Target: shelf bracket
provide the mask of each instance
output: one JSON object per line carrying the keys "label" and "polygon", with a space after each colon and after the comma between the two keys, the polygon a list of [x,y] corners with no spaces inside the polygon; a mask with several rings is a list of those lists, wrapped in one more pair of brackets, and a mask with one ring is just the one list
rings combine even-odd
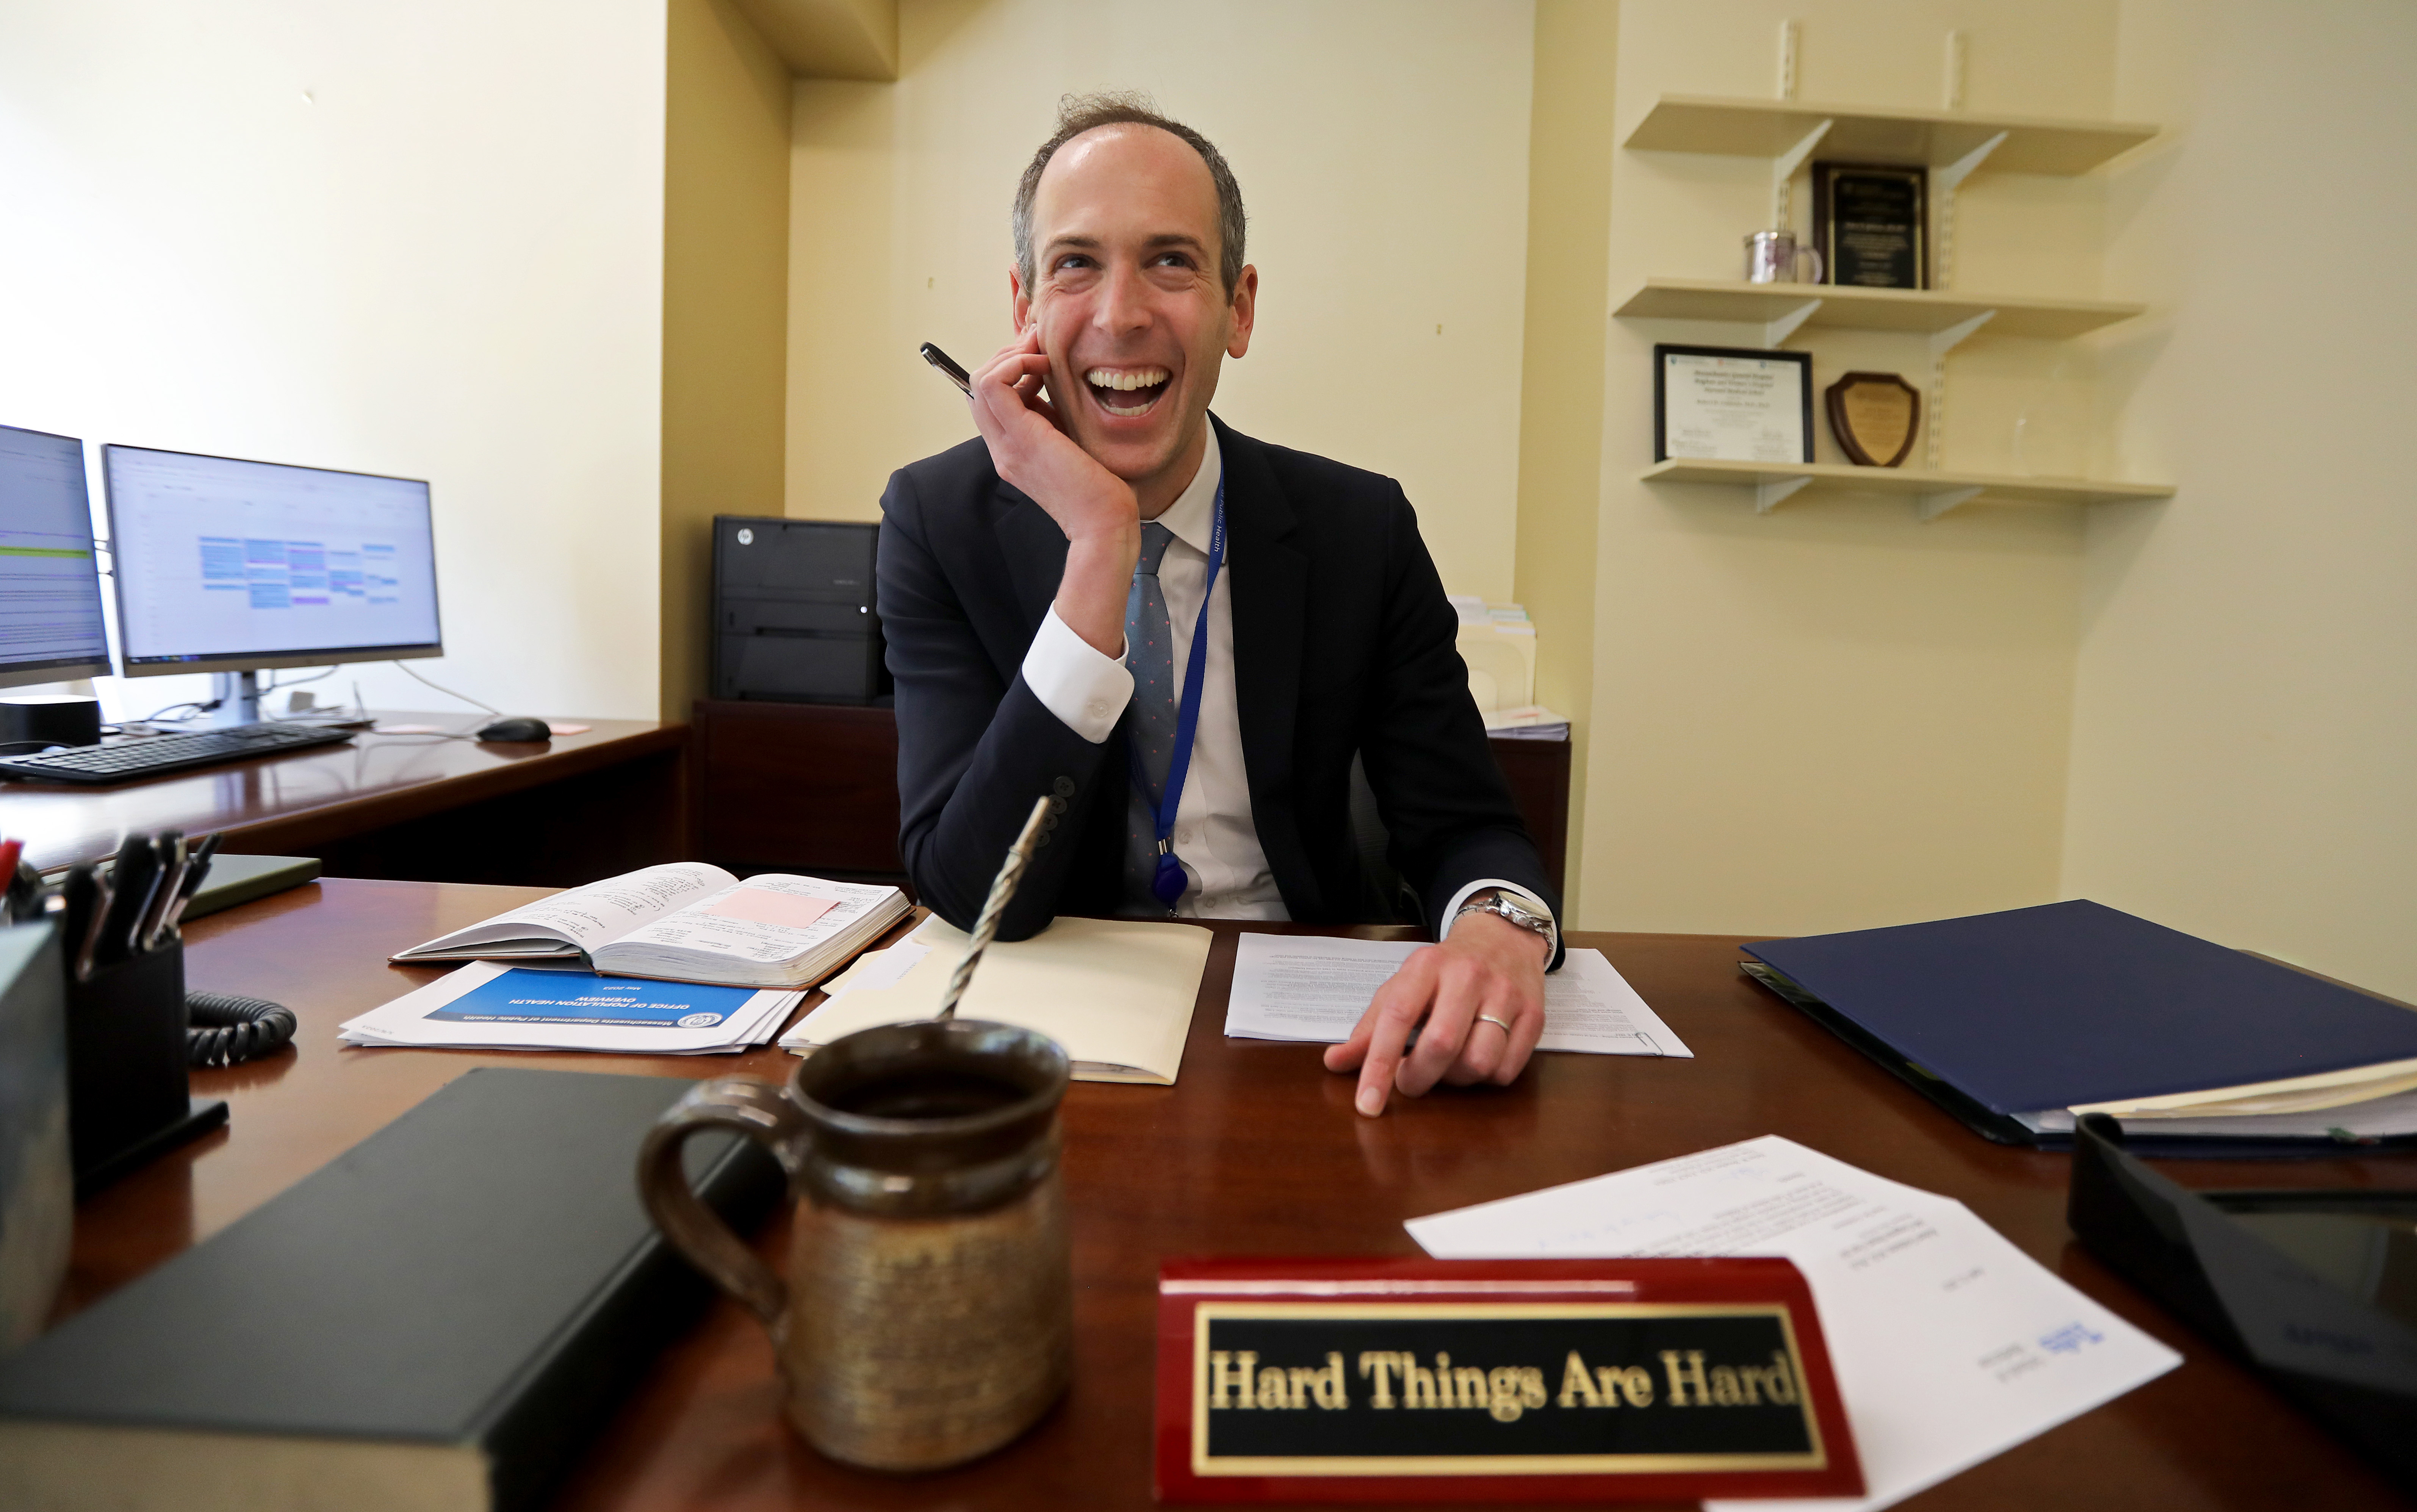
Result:
{"label": "shelf bracket", "polygon": [[[1955,240],[1955,200],[1960,184],[2007,140],[2009,132],[1999,131],[1953,163],[1932,170],[1931,180],[1937,221],[1931,285],[1938,290],[1952,289]],[[1951,51],[1951,56],[1960,68],[1960,54]]]}
{"label": "shelf bracket", "polygon": [[1755,484],[1756,510],[1756,514],[1766,514],[1771,511],[1777,505],[1810,484],[1814,479],[1809,476]]}
{"label": "shelf bracket", "polygon": [[1824,119],[1795,145],[1773,160],[1772,228],[1786,231],[1792,226],[1792,181],[1795,174],[1832,127],[1834,121]]}
{"label": "shelf bracket", "polygon": [[1949,352],[1994,317],[1996,310],[1988,310],[1928,336],[1931,363],[1930,379],[1930,411],[1925,427],[1925,465],[1934,470],[1940,467],[1947,417],[1944,359]]}
{"label": "shelf bracket", "polygon": [[1972,499],[1984,491],[1980,486],[1969,486],[1922,493],[1917,496],[1916,511],[1920,521],[1929,522]]}
{"label": "shelf bracket", "polygon": [[1817,298],[1808,301],[1786,314],[1764,325],[1764,343],[1766,347],[1776,348],[1792,335],[1822,306],[1824,300]]}

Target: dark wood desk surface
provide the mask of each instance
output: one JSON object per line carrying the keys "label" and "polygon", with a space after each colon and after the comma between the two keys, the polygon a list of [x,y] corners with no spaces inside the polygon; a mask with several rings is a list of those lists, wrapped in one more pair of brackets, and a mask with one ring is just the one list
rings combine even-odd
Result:
{"label": "dark wood desk surface", "polygon": [[[28,841],[24,857],[43,869],[109,857],[127,836],[174,827],[194,836],[222,830],[227,849],[236,853],[319,855],[333,842],[683,748],[687,727],[649,721],[565,718],[561,722],[590,724],[591,731],[541,743],[490,744],[430,736],[363,733],[351,742],[193,769],[120,786],[71,786],[0,781],[0,833]],[[381,722],[429,724],[447,731],[472,731],[489,718],[477,713],[376,712]]]}
{"label": "dark wood desk surface", "polygon": [[[718,1305],[608,1425],[556,1502],[569,1509],[1148,1507],[1154,1270],[1162,1257],[1208,1254],[1414,1254],[1403,1219],[1769,1133],[1780,1133],[1886,1176],[1960,1199],[2030,1255],[2187,1356],[2180,1369],[1905,1503],[1920,1507],[2358,1508],[2409,1505],[2334,1441],[2107,1273],[2072,1241],[2062,1220],[2066,1159],[1985,1144],[1734,972],[1735,939],[1698,936],[1576,935],[1603,950],[1697,1053],[1691,1061],[1546,1054],[1514,1089],[1433,1095],[1367,1122],[1350,1111],[1351,1083],[1320,1069],[1317,1048],[1226,1040],[1220,1032],[1238,926],[1220,926],[1178,1087],[1075,1084],[1065,1105],[1067,1176],[1078,1290],[1078,1364],[1072,1396],[1027,1437],[977,1466],[899,1481],[833,1467],[790,1438],[778,1421],[770,1347],[734,1305]],[[433,975],[385,966],[387,952],[534,897],[530,889],[335,880],[202,920],[191,931],[190,982],[287,1002],[303,1024],[294,1051],[256,1065],[194,1074],[195,1092],[230,1101],[231,1126],[101,1192],[80,1209],[67,1310],[84,1305],[251,1210],[474,1064],[494,1063],[692,1077],[737,1072],[782,1078],[793,1063],[776,1050],[709,1059],[489,1054],[338,1048],[335,1025]],[[2417,1156],[2304,1162],[2162,1162],[2189,1185],[2417,1187]],[[770,1254],[786,1240],[777,1220],[762,1240]]]}

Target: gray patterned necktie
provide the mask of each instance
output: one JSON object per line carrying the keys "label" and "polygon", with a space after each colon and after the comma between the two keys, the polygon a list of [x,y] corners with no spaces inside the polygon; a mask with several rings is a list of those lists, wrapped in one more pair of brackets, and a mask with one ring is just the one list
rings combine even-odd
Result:
{"label": "gray patterned necktie", "polygon": [[1125,610],[1126,665],[1135,680],[1126,737],[1132,743],[1149,784],[1150,793],[1131,792],[1128,801],[1128,841],[1125,849],[1124,899],[1127,911],[1162,917],[1167,910],[1149,890],[1157,861],[1156,806],[1163,790],[1173,753],[1178,721],[1169,615],[1158,573],[1162,560],[1174,538],[1165,525],[1153,521],[1141,525],[1142,543]]}

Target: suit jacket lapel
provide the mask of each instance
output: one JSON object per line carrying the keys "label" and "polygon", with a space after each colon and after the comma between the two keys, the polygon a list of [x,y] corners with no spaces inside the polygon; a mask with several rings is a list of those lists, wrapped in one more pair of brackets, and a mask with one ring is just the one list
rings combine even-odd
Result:
{"label": "suit jacket lapel", "polygon": [[1237,708],[1254,824],[1271,870],[1294,917],[1316,916],[1321,900],[1295,817],[1293,759],[1309,569],[1307,558],[1285,540],[1294,526],[1294,514],[1259,445],[1212,417],[1218,432],[1224,476]]}

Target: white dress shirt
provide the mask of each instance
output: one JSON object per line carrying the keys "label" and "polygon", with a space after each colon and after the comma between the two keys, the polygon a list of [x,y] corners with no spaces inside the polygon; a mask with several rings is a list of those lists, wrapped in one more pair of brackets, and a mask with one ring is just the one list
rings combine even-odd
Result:
{"label": "white dress shirt", "polygon": [[[1244,762],[1234,681],[1230,562],[1220,571],[1209,602],[1204,686],[1189,775],[1179,799],[1172,841],[1191,884],[1174,910],[1178,916],[1272,920],[1290,917],[1255,832]],[[1132,699],[1134,680],[1121,658],[1103,656],[1066,625],[1051,609],[1022,662],[1023,679],[1041,703],[1079,736],[1095,745],[1105,741]],[[1201,466],[1186,491],[1156,519],[1173,535],[1158,573],[1170,621],[1175,698],[1180,700],[1207,570],[1222,461],[1216,431],[1210,425]],[[1483,878],[1460,889],[1444,914],[1450,922],[1469,895],[1484,887],[1502,887],[1542,913],[1550,911],[1528,890],[1504,881]]]}

